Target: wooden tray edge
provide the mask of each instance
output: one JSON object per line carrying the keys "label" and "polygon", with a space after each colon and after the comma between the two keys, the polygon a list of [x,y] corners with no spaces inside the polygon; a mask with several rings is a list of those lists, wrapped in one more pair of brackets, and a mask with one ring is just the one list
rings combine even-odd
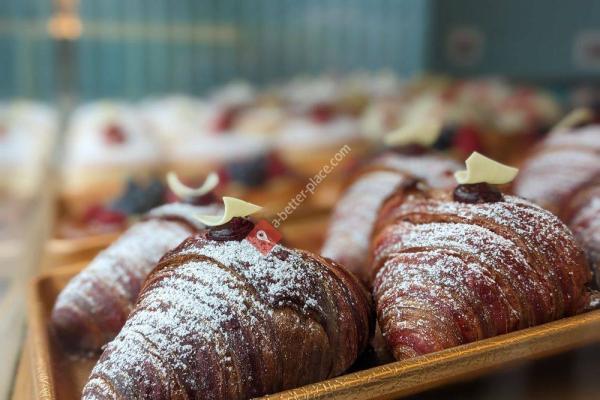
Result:
{"label": "wooden tray edge", "polygon": [[[534,327],[467,344],[405,361],[396,362],[349,374],[321,382],[267,396],[264,398],[286,400],[338,398],[346,400],[357,399],[393,398],[417,393],[468,376],[475,377],[506,364],[555,354],[596,342],[600,342],[600,309],[572,317],[562,319]],[[479,360],[483,355],[487,362],[483,366]],[[427,380],[420,379],[423,375],[427,376]]]}
{"label": "wooden tray edge", "polygon": [[95,249],[108,246],[110,244],[124,232],[120,231],[118,232],[91,236],[75,239],[51,238],[46,244],[46,252],[51,256],[60,256],[76,252]]}
{"label": "wooden tray edge", "polygon": [[32,280],[29,287],[27,307],[30,345],[30,363],[34,379],[32,384],[34,393],[39,400],[56,400],[56,394],[54,390],[54,381],[52,373],[52,368],[50,350],[50,339],[44,316],[44,305],[41,296],[41,286],[46,279],[53,278],[59,275],[73,275],[80,271],[84,263],[76,263],[68,266],[55,268],[52,272],[43,273],[36,277]]}
{"label": "wooden tray edge", "polygon": [[[468,376],[472,377],[483,374],[508,363],[537,358],[558,353],[600,341],[600,309],[572,317],[562,319],[542,325],[460,346],[409,360],[391,363],[267,396],[266,399],[325,399],[334,398],[348,400],[383,398],[394,398],[419,392]],[[30,356],[34,379],[33,388],[37,398],[44,400],[56,400],[51,360],[49,334],[44,318],[44,308],[40,294],[44,280],[62,275],[71,276],[80,270],[83,263],[78,263],[67,266],[60,267],[40,275],[31,282],[28,306],[28,315],[31,343]]]}

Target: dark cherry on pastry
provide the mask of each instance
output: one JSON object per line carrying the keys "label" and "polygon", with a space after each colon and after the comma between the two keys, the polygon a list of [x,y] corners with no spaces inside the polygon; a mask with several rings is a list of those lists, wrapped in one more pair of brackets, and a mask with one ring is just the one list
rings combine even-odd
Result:
{"label": "dark cherry on pastry", "polygon": [[587,253],[596,277],[596,284],[600,288],[600,125],[589,125],[575,130],[552,134],[543,141],[525,162],[513,187],[514,193],[537,203],[555,213],[571,228]]}
{"label": "dark cherry on pastry", "polygon": [[[420,191],[407,196],[401,192],[390,197],[381,209],[373,238],[371,263],[375,276],[373,290],[380,329],[396,359],[401,360],[536,325],[581,312],[589,305],[590,297],[587,287],[590,275],[584,254],[569,229],[551,213],[525,200],[506,195],[499,201],[455,201],[451,191]],[[484,191],[479,193],[485,198],[489,195]]]}
{"label": "dark cherry on pastry", "polygon": [[341,374],[351,366],[367,345],[373,328],[370,297],[356,278],[332,261],[304,251],[291,249],[278,244],[264,257],[248,240],[210,240],[204,232],[191,236],[177,248],[165,255],[147,279],[127,322],[114,341],[110,342],[93,370],[83,391],[83,399],[113,399],[117,398],[174,399],[204,398],[217,399],[247,399],[323,380]]}
{"label": "dark cherry on pastry", "polygon": [[359,171],[338,202],[332,216],[321,254],[338,262],[355,274],[364,282],[368,284],[371,280],[370,268],[368,264],[368,252],[372,230],[382,203],[393,193],[397,191],[405,193],[414,188],[418,178],[434,187],[450,188],[454,183],[453,172],[460,168],[459,164],[448,158],[434,153],[413,155],[390,152],[376,158]]}
{"label": "dark cherry on pastry", "polygon": [[159,207],[151,211],[145,219],[131,226],[121,237],[105,250],[98,254],[86,268],[71,280],[59,295],[52,311],[51,326],[56,336],[67,350],[79,352],[94,352],[115,337],[125,322],[137,297],[142,284],[148,274],[165,253],[179,244],[191,234],[200,230],[203,226],[188,216],[194,213],[206,214],[219,212],[220,206],[198,207],[179,203],[175,203]]}
{"label": "dark cherry on pastry", "polygon": [[453,196],[454,201],[476,204],[477,203],[486,203],[502,201],[503,200],[503,196],[499,189],[493,185],[483,182],[482,183],[472,184],[460,184],[454,189]]}
{"label": "dark cherry on pastry", "polygon": [[233,219],[225,224],[209,228],[207,234],[207,238],[216,241],[230,241],[232,240],[241,241],[251,232],[255,225],[251,220],[241,217],[234,217]]}

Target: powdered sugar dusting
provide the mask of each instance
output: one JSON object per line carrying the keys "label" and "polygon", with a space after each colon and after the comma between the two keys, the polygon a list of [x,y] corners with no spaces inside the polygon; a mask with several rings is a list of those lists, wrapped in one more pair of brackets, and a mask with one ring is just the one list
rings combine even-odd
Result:
{"label": "powdered sugar dusting", "polygon": [[334,211],[326,238],[320,254],[339,262],[351,271],[366,279],[368,274],[367,258],[372,230],[379,210],[383,202],[404,182],[408,181],[407,177],[399,173],[384,171],[379,171],[362,176],[346,190],[343,197],[339,200]]}
{"label": "powdered sugar dusting", "polygon": [[570,195],[577,188],[594,177],[600,175],[600,154],[570,149],[543,152],[529,161],[520,172],[514,187],[515,193],[544,206],[555,209],[566,196]]}
{"label": "powdered sugar dusting", "polygon": [[583,261],[582,254],[569,230],[552,214],[522,199],[506,196],[503,202],[472,204],[449,201],[445,198],[412,197],[389,214],[389,224],[383,227],[374,240],[373,264],[378,270],[374,284],[380,325],[398,360],[542,323],[579,312],[587,305],[588,296],[585,286],[589,280],[589,274]]}
{"label": "powdered sugar dusting", "polygon": [[[342,290],[335,274],[310,255],[278,245],[265,257],[248,241],[210,241],[200,234],[190,238],[164,258],[148,280],[132,314],[115,340],[109,343],[84,390],[84,398],[88,399],[125,396],[152,393],[159,398],[172,398],[183,392],[192,397],[200,395],[211,398],[249,398],[279,390],[290,383],[283,378],[292,371],[303,371],[297,382],[308,382],[311,376],[324,378],[348,367],[362,348],[356,347],[349,352],[338,346],[348,346],[348,341],[357,334],[354,317],[364,310],[364,305],[359,305],[350,288]],[[296,335],[299,328],[303,330],[293,348],[304,349],[309,358],[300,352],[298,360],[291,360],[281,351],[288,338],[280,336],[285,333]],[[321,359],[318,368],[323,370],[318,375],[306,369],[316,353]],[[282,312],[288,312],[286,319],[279,321]],[[361,318],[368,321],[366,313]],[[324,334],[327,341],[320,341]]]}
{"label": "powdered sugar dusting", "polygon": [[[170,214],[167,209],[160,207],[161,211],[150,215],[149,219],[137,223],[130,227],[121,237],[105,250],[98,254],[84,270],[72,279],[59,295],[54,306],[52,320],[59,335],[73,334],[77,330],[78,343],[69,343],[70,346],[82,347],[82,350],[95,350],[115,336],[123,324],[139,292],[142,283],[164,253],[178,245],[192,232],[190,227],[176,221],[161,219],[166,217],[179,219],[179,214]],[[205,207],[192,207],[197,212],[204,212]],[[80,328],[81,323],[85,325],[85,329]],[[170,210],[178,209],[174,205]]]}
{"label": "powdered sugar dusting", "polygon": [[[599,184],[600,180],[600,125],[591,125],[568,132],[551,135],[539,146],[537,151],[524,166],[514,186],[514,191],[519,195],[530,199],[556,213],[569,225],[586,251],[592,266],[596,273],[596,281],[600,285],[600,212],[597,199],[600,198]],[[583,195],[588,197],[588,201],[581,201]]]}
{"label": "powdered sugar dusting", "polygon": [[594,272],[597,285],[600,286],[600,185],[594,191],[590,191],[590,197],[588,201],[582,204],[570,221],[568,221],[573,232],[582,245],[586,250],[590,262]]}
{"label": "powdered sugar dusting", "polygon": [[592,150],[598,152],[600,151],[600,125],[589,125],[575,130],[573,131],[550,135],[544,140],[543,145],[544,148],[568,148],[570,147],[584,149],[587,151]]}
{"label": "powdered sugar dusting", "polygon": [[321,253],[325,256],[339,262],[366,282],[370,280],[370,269],[367,264],[368,252],[372,231],[378,212],[384,201],[403,185],[409,182],[413,178],[423,179],[426,183],[433,187],[450,187],[454,185],[453,172],[459,169],[460,165],[449,158],[434,154],[430,154],[414,156],[391,153],[386,153],[372,161],[369,166],[376,169],[383,169],[367,173],[359,177],[346,191],[336,205]]}
{"label": "powdered sugar dusting", "polygon": [[[232,241],[219,242],[207,241],[200,246],[191,246],[186,249],[182,249],[182,254],[194,254],[206,256],[226,266],[230,266],[254,286],[268,304],[272,307],[294,307],[299,304],[305,309],[314,306],[318,307],[322,299],[312,288],[319,286],[324,278],[323,270],[318,264],[309,262],[298,253],[287,249],[280,245],[276,245],[268,256],[264,256],[249,242],[244,240],[240,242]],[[278,258],[273,254],[286,253],[284,259]],[[313,311],[323,311],[318,309]]]}
{"label": "powdered sugar dusting", "polygon": [[373,165],[391,169],[410,174],[417,178],[422,179],[430,186],[436,188],[450,188],[456,185],[453,174],[457,170],[461,169],[461,165],[449,158],[439,155],[432,154],[418,155],[414,156],[388,153],[374,160]]}

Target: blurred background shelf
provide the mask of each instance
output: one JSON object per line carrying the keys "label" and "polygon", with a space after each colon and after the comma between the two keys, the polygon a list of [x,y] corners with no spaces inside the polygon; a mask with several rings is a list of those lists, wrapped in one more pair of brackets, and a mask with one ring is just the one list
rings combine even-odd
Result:
{"label": "blurred background shelf", "polygon": [[[6,0],[0,6],[0,47],[5,61],[0,66],[0,76],[6,77],[0,85],[0,97],[29,97],[53,99],[65,88],[81,99],[108,97],[138,98],[152,94],[183,92],[198,94],[235,79],[245,78],[260,85],[298,75],[389,68],[406,77],[425,71],[468,76],[489,74],[561,86],[599,77],[599,63],[587,63],[578,56],[578,48],[597,33],[600,4],[593,0],[531,0],[527,1],[457,0],[450,2],[437,0],[326,0],[253,0],[179,0],[79,1]],[[82,29],[66,29],[76,39],[66,52],[62,42],[54,40],[48,34],[48,20],[62,9],[73,10]]]}

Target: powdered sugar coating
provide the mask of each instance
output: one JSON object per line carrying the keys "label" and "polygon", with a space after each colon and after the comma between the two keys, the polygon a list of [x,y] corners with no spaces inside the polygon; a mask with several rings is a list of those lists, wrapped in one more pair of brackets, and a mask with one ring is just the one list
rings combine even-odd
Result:
{"label": "powdered sugar coating", "polygon": [[368,281],[367,263],[369,243],[373,226],[379,209],[384,200],[402,185],[411,179],[406,176],[392,171],[378,171],[360,177],[345,191],[344,195],[338,202],[334,211],[325,242],[321,251],[322,255],[337,261],[364,280]]}
{"label": "powdered sugar coating", "polygon": [[189,239],[164,258],[150,277],[128,321],[115,340],[110,342],[84,389],[83,399],[99,399],[147,395],[152,398],[172,398],[185,394],[190,397],[243,399],[258,396],[338,374],[350,365],[367,342],[368,332],[368,311],[365,307],[366,298],[338,275],[342,270],[334,266],[326,267],[312,256],[278,245],[265,257],[247,241],[214,242],[197,235]]}
{"label": "powdered sugar coating", "polygon": [[397,359],[402,359],[539,324],[582,311],[590,300],[586,287],[590,278],[582,253],[569,230],[552,214],[522,199],[506,196],[503,202],[470,204],[451,201],[447,193],[433,198],[415,195],[386,213],[373,242],[373,268],[377,271],[374,288],[380,326]]}
{"label": "powdered sugar coating", "polygon": [[596,285],[600,288],[600,184],[586,193],[587,200],[578,205],[574,215],[567,221],[574,234],[580,242],[586,252],[595,276]]}
{"label": "powdered sugar coating", "polygon": [[373,166],[388,169],[394,170],[409,174],[424,181],[433,188],[450,188],[456,185],[453,173],[461,168],[461,165],[449,158],[439,155],[434,154],[416,155],[405,155],[392,153],[388,153],[379,157],[373,161]]}
{"label": "powdered sugar coating", "polygon": [[530,160],[521,171],[514,186],[515,193],[521,196],[556,211],[563,200],[584,183],[590,180],[595,176],[600,175],[600,155],[571,149],[551,151],[542,153]]}
{"label": "powdered sugar coating", "polygon": [[581,147],[598,152],[600,151],[600,125],[590,125],[570,131],[558,134],[553,134],[548,136],[543,143],[543,147],[548,148],[567,148],[572,147],[579,148]]}
{"label": "powdered sugar coating", "polygon": [[551,135],[539,146],[537,151],[530,157],[521,170],[514,184],[514,192],[547,208],[554,212],[558,212],[564,200],[583,185],[595,178],[600,177],[600,125],[593,125],[572,131]]}
{"label": "powdered sugar coating", "polygon": [[202,213],[217,212],[218,207],[214,206],[205,207],[181,205],[167,205],[150,212],[148,219],[134,224],[116,241],[104,251],[100,252],[84,270],[72,279],[59,295],[54,306],[52,316],[52,324],[59,337],[69,346],[85,351],[97,349],[115,336],[123,325],[147,275],[166,252],[179,244],[193,232],[192,223],[181,211],[186,210]]}
{"label": "powdered sugar coating", "polygon": [[367,167],[374,170],[360,175],[353,184],[348,187],[343,196],[338,202],[332,216],[321,254],[338,262],[360,277],[365,282],[370,282],[371,278],[370,268],[367,261],[371,235],[378,211],[385,200],[403,186],[410,184],[416,178],[422,179],[433,187],[452,187],[455,183],[451,174],[460,167],[457,163],[447,158],[433,154],[420,155],[416,156],[387,153],[372,161]]}
{"label": "powdered sugar coating", "polygon": [[567,132],[552,134],[543,142],[525,164],[514,185],[514,193],[530,199],[557,214],[573,231],[586,252],[593,268],[596,272],[596,282],[600,286],[600,212],[597,205],[600,198],[600,125],[592,125]]}

